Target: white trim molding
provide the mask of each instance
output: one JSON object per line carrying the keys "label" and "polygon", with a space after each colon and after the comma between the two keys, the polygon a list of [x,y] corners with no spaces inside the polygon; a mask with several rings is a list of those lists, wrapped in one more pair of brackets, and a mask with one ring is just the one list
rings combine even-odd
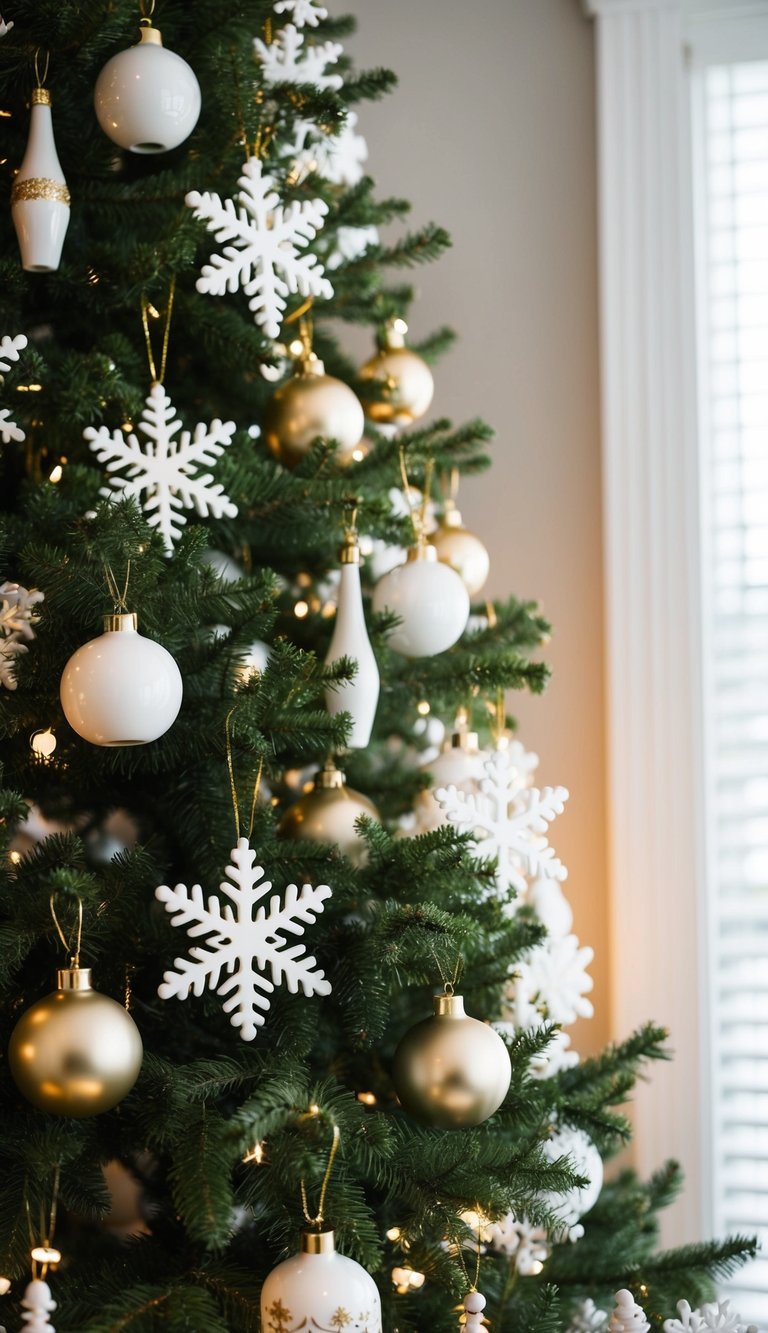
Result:
{"label": "white trim molding", "polygon": [[665,1221],[665,1242],[700,1239],[705,1229],[701,1184],[705,1131],[698,1113],[702,1091],[700,901],[703,890],[701,703],[698,559],[699,536],[690,131],[686,20],[684,0],[587,0],[596,22],[598,94],[602,401],[606,592],[613,1029],[619,1038],[652,1017],[670,1027],[674,1062],[651,1069],[651,1082],[640,1087],[634,1102],[636,1167],[645,1177],[672,1156],[686,1169],[686,1190]]}

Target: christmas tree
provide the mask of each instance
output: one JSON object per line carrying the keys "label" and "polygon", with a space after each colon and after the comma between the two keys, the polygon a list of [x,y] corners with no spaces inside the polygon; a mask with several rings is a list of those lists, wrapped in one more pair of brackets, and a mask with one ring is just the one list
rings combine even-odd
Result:
{"label": "christmas tree", "polygon": [[[486,467],[492,431],[480,419],[458,425],[431,414],[432,364],[451,348],[450,329],[408,343],[411,266],[437,258],[450,241],[438,225],[383,241],[379,228],[408,217],[404,200],[377,198],[355,108],[393,88],[389,71],[354,71],[343,49],[354,24],[313,0],[145,6],[18,0],[0,35],[0,113],[4,128],[0,452],[0,732],[3,736],[0,1003],[4,1060],[0,1068],[0,1264],[5,1324],[76,1331],[363,1329],[513,1328],[521,1332],[607,1327],[617,1287],[632,1318],[659,1327],[755,1251],[748,1237],[657,1253],[657,1214],[681,1186],[674,1162],[648,1181],[601,1167],[629,1138],[622,1106],[644,1061],[664,1057],[664,1031],[650,1025],[594,1059],[580,1061],[564,1028],[589,1010],[588,950],[574,937],[550,830],[568,793],[533,786],[535,759],[514,736],[505,692],[545,688],[548,626],[532,600],[482,601],[486,553],[456,509],[458,478]],[[371,359],[360,369],[344,350],[346,325],[371,329]],[[322,1272],[329,1305],[315,1306]],[[439,754],[441,718],[453,735]]]}

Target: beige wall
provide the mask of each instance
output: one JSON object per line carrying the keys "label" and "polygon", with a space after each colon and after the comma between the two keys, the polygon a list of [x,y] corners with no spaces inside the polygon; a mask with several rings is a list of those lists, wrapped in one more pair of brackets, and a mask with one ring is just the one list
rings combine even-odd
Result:
{"label": "beige wall", "polygon": [[450,230],[455,247],[441,262],[416,272],[421,299],[412,316],[415,335],[447,322],[461,333],[460,347],[438,368],[436,410],[458,421],[479,413],[497,428],[493,472],[464,483],[461,506],[466,523],[484,537],[493,558],[489,592],[538,598],[557,630],[546,654],[556,674],[544,698],[515,701],[524,741],[541,755],[540,782],[567,785],[573,794],[567,812],[557,823],[553,841],[570,868],[568,889],[581,939],[595,948],[595,1019],[574,1035],[574,1045],[587,1053],[610,1037],[607,938],[603,701],[593,33],[576,0],[480,0],[471,7],[453,0],[353,0],[360,31],[351,46],[359,65],[385,65],[397,71],[401,84],[393,96],[361,108],[361,128],[370,146],[369,168],[383,192],[412,200],[414,225],[433,219]]}

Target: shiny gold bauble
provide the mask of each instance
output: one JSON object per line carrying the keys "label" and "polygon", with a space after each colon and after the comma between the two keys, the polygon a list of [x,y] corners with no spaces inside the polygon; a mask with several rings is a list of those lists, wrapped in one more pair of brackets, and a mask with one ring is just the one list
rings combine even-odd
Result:
{"label": "shiny gold bauble", "polygon": [[315,777],[314,788],[288,808],[278,827],[278,835],[291,839],[318,842],[335,843],[354,865],[359,866],[364,863],[367,853],[367,846],[354,827],[357,817],[364,814],[378,821],[380,816],[374,804],[364,795],[346,786],[345,775],[329,760]]}
{"label": "shiny gold bauble", "polygon": [[430,535],[430,543],[436,547],[439,560],[447,564],[459,574],[471,596],[476,595],[483,587],[487,579],[490,567],[490,560],[487,549],[478,537],[463,526],[461,515],[456,508],[448,506],[435,532]]}
{"label": "shiny gold bauble", "polygon": [[395,1053],[392,1074],[394,1086],[402,1106],[418,1121],[433,1128],[454,1129],[478,1125],[494,1114],[504,1100],[511,1080],[511,1062],[504,1042],[494,1029],[466,1014],[462,996],[442,994],[434,998],[434,1014],[411,1028],[401,1040]]}
{"label": "shiny gold bauble", "polygon": [[108,1111],[124,1098],[136,1082],[141,1068],[143,1049],[139,1031],[130,1015],[118,1002],[92,989],[90,969],[74,967],[59,970],[56,990],[33,1005],[22,1015],[11,1035],[8,1054],[12,1076],[23,1095],[39,1109],[56,1114],[82,1118]]}
{"label": "shiny gold bauble", "polygon": [[286,467],[293,468],[298,464],[318,438],[337,441],[337,457],[343,462],[351,461],[355,450],[360,446],[364,428],[363,408],[356,395],[343,381],[325,374],[323,364],[318,358],[303,360],[290,379],[275,392],[267,408],[264,424],[264,436],[271,451]]}
{"label": "shiny gold bauble", "polygon": [[391,327],[386,334],[387,345],[361,367],[360,379],[372,381],[383,396],[377,401],[363,400],[365,415],[376,423],[386,425],[407,425],[421,418],[429,410],[434,392],[434,382],[431,371],[421,356],[405,344],[404,335]]}

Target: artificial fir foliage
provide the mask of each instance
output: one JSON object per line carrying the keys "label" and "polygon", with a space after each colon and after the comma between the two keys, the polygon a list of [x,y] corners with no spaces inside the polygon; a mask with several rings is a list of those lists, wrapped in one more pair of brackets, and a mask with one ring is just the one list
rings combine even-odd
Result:
{"label": "artificial fir foliage", "polygon": [[[175,151],[144,156],[122,151],[99,130],[92,89],[105,62],[135,41],[138,12],[127,0],[17,0],[0,36],[1,187],[0,342],[0,592],[6,612],[0,693],[0,1035],[4,1050],[18,1017],[51,989],[52,973],[67,962],[50,916],[52,898],[67,938],[84,908],[83,964],[95,969],[101,992],[128,1004],[146,1049],[138,1083],[115,1109],[83,1120],[42,1113],[28,1103],[0,1063],[0,1272],[14,1280],[0,1310],[6,1326],[19,1327],[33,1233],[58,1181],[58,1271],[48,1272],[58,1333],[144,1333],[164,1329],[243,1333],[258,1329],[261,1284],[296,1249],[303,1222],[301,1183],[318,1190],[334,1128],[341,1140],[324,1207],[339,1250],[375,1276],[386,1329],[453,1331],[479,1244],[484,1312],[494,1330],[561,1333],[585,1310],[611,1310],[614,1291],[627,1287],[659,1328],[683,1296],[694,1306],[755,1247],[743,1238],[657,1253],[657,1215],[681,1185],[674,1163],[646,1183],[627,1172],[609,1177],[577,1240],[563,1240],[557,1199],[588,1183],[572,1159],[545,1151],[554,1123],[583,1132],[607,1159],[628,1140],[622,1105],[642,1064],[665,1056],[665,1032],[651,1025],[594,1059],[536,1076],[557,1031],[550,1023],[509,1022],[509,971],[543,945],[545,929],[529,905],[515,910],[514,877],[476,846],[465,821],[402,839],[397,824],[428,779],[418,768],[420,702],[447,722],[468,706],[489,744],[486,704],[507,689],[543,690],[548,670],[537,655],[550,629],[531,600],[477,605],[457,645],[432,657],[403,657],[387,643],[395,618],[370,612],[371,570],[363,565],[367,623],[383,685],[371,745],[344,753],[352,721],[325,708],[327,694],[354,677],[355,664],[343,656],[328,666],[339,547],[352,502],[363,551],[413,545],[412,520],[390,497],[406,470],[412,487],[486,467],[490,428],[427,417],[397,434],[374,423],[387,386],[362,382],[344,346],[344,323],[367,325],[380,351],[414,299],[407,270],[440,254],[449,238],[437,225],[382,241],[379,228],[408,218],[404,201],[377,198],[359,141],[365,101],[391,91],[391,73],[352,70],[342,46],[354,23],[309,0],[157,4],[164,42],[193,68],[203,92],[199,123]],[[237,838],[233,806],[253,813],[249,839],[283,903],[290,884],[333,887],[307,931],[308,964],[329,982],[310,996],[279,983],[281,947],[268,945],[273,991],[244,1043],[211,986],[181,1003],[157,995],[183,944],[154,891],[216,894]],[[457,970],[469,1014],[501,1025],[512,1068],[508,1095],[488,1122],[455,1132],[419,1126],[396,1105],[390,1068],[398,1039],[430,1010],[432,988]],[[142,632],[168,650],[182,670],[184,699],[176,722],[149,745],[89,744],[66,724],[58,694],[63,667],[112,610],[139,612]],[[25,151],[36,50],[49,52],[58,155],[71,193],[71,218],[58,270],[23,273],[9,209],[13,175]],[[360,461],[339,457],[333,440],[318,439],[290,471],[272,455],[261,433],[270,396],[292,371],[290,346],[297,338],[367,401],[370,420]],[[146,401],[151,380],[185,422],[236,423],[206,457],[203,496],[167,466],[159,490],[176,492],[172,511],[162,523],[139,473],[129,485],[132,450],[149,450]],[[341,755],[351,789],[371,798],[382,817],[358,823],[367,854],[349,858],[327,843],[278,837],[279,819],[329,754]],[[142,1236],[126,1243],[111,1226],[106,1164],[118,1163],[137,1185]],[[263,208],[296,221],[298,255],[267,283],[262,265]],[[243,282],[211,280],[228,245],[226,204],[246,188],[252,189],[252,219],[241,218]],[[510,1218],[546,1242],[526,1272],[488,1236]],[[451,347],[450,329],[412,337],[410,347],[431,364]],[[31,748],[30,736],[51,729],[57,745],[49,755]],[[245,669],[259,643],[269,649],[264,670]],[[292,913],[264,904],[291,928]]]}

